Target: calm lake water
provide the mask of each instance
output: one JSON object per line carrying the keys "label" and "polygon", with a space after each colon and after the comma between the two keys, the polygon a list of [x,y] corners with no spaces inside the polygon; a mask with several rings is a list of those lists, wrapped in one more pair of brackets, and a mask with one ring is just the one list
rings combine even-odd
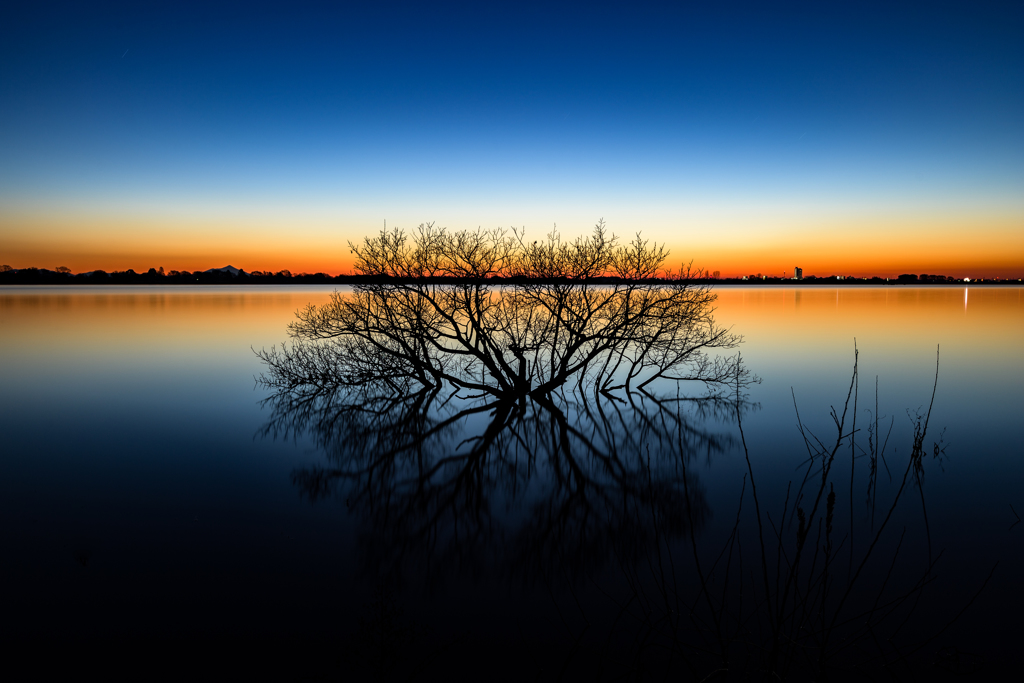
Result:
{"label": "calm lake water", "polygon": [[[8,287],[0,291],[0,575],[0,636],[32,652],[81,646],[102,665],[117,667],[119,647],[172,648],[178,661],[217,651],[228,674],[251,666],[281,667],[295,678],[368,677],[636,677],[646,661],[667,663],[654,616],[664,584],[644,573],[655,545],[623,552],[621,538],[644,540],[659,517],[637,514],[628,524],[615,508],[645,497],[622,482],[659,476],[651,464],[667,446],[632,440],[644,413],[584,425],[583,406],[564,409],[586,435],[609,429],[601,441],[638,469],[594,475],[587,503],[576,506],[581,492],[559,489],[557,456],[487,469],[475,481],[443,480],[427,493],[399,476],[384,486],[368,475],[311,498],[308,475],[338,465],[332,458],[360,447],[317,420],[280,422],[253,379],[264,370],[253,351],[283,342],[296,308],[326,301],[333,288]],[[829,409],[841,410],[851,384],[855,343],[858,359],[856,460],[845,446],[836,465],[854,472],[853,501],[845,484],[836,487],[837,528],[856,531],[837,542],[844,572],[849,570],[845,548],[866,549],[911,454],[915,410],[927,411],[940,358],[921,486],[911,483],[881,544],[891,553],[905,527],[906,577],[927,564],[926,532],[938,562],[915,617],[935,625],[958,614],[999,564],[981,595],[959,619],[914,655],[943,672],[990,672],[1019,660],[1020,615],[1024,606],[1024,524],[1013,527],[1024,508],[1024,293],[1021,287],[772,288],[719,288],[716,319],[745,338],[738,351],[761,383],[750,386],[740,434],[734,411],[686,408],[687,446],[697,449],[687,486],[700,492],[700,513],[690,508],[683,528],[664,545],[686,556],[692,537],[711,547],[730,534],[752,470],[765,507],[782,512],[789,482],[799,485],[808,452],[798,429],[794,398],[804,425],[825,441],[836,439]],[[877,408],[889,447],[879,469],[874,522],[866,486],[877,377]],[[486,416],[473,415],[434,449],[447,454],[487,425]],[[679,559],[676,582],[695,580]]]}

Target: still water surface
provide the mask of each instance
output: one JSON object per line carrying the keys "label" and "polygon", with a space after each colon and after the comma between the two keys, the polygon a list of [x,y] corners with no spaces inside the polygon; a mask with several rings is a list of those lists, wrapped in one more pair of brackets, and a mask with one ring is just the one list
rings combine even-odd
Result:
{"label": "still water surface", "polygon": [[[269,658],[267,642],[307,648],[294,670],[320,677],[342,670],[406,676],[452,671],[452,662],[494,661],[517,651],[519,669],[552,676],[562,671],[608,671],[637,654],[638,634],[614,619],[599,594],[620,590],[631,571],[620,553],[592,550],[584,559],[604,581],[571,575],[581,567],[551,558],[551,546],[521,550],[552,525],[536,517],[553,489],[535,485],[520,495],[506,480],[487,488],[488,523],[474,528],[454,509],[427,541],[412,543],[375,505],[344,488],[311,502],[300,475],[328,465],[331,446],[314,428],[286,434],[267,427],[273,413],[253,380],[263,369],[252,350],[282,343],[296,308],[325,301],[333,288],[9,287],[0,292],[0,545],[2,635],[28,643],[164,638],[259,642],[260,656]],[[993,579],[965,617],[926,648],[933,658],[954,648],[992,666],[1015,659],[1011,624],[1024,606],[1021,588],[1023,525],[1011,528],[1024,508],[1024,299],[1021,288],[720,288],[716,318],[745,338],[739,352],[762,383],[751,386],[742,428],[766,503],[780,505],[807,452],[797,428],[794,397],[805,425],[827,436],[830,406],[841,408],[850,386],[855,344],[859,352],[858,416],[862,449],[875,406],[892,428],[888,457],[896,470],[911,452],[913,410],[928,407],[940,348],[939,376],[927,448],[942,435],[943,455],[927,462],[924,489],[932,544],[945,552],[937,570],[951,603],[966,604],[998,560]],[[705,449],[699,463],[700,539],[729,533],[748,469],[734,416],[687,414]],[[916,525],[922,509],[915,490],[914,504],[902,507],[897,524]],[[867,520],[866,496],[858,480],[853,509],[855,520]],[[559,534],[592,533],[558,518]],[[486,425],[479,419],[466,422],[466,434]],[[389,663],[383,669],[372,661],[378,651]]]}

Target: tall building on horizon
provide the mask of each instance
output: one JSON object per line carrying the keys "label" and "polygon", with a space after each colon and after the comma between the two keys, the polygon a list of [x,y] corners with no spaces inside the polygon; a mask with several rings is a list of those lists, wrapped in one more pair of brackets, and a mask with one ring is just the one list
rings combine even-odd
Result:
{"label": "tall building on horizon", "polygon": [[802,268],[798,267],[794,267],[794,275],[793,279],[798,280],[802,280],[803,278],[803,272]]}

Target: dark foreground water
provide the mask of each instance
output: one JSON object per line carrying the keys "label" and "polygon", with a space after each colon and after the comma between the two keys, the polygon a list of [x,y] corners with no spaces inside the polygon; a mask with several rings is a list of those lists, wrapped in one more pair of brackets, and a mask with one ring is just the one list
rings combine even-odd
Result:
{"label": "dark foreground water", "polygon": [[[459,398],[429,416],[453,424],[422,442],[402,442],[410,418],[398,408],[360,426],[333,419],[330,407],[266,403],[253,378],[263,370],[252,350],[280,343],[296,308],[326,300],[329,288],[8,288],[0,295],[0,636],[29,676],[46,677],[60,667],[127,677],[201,675],[306,679],[703,679],[756,678],[764,652],[773,647],[793,658],[791,680],[810,680],[822,633],[835,653],[831,677],[984,679],[1021,662],[1024,560],[1024,462],[1024,299],[1021,288],[721,289],[716,318],[746,338],[740,349],[748,369],[762,379],[739,400],[673,402],[570,394],[508,416]],[[830,450],[851,385],[855,341],[859,353],[855,410],[850,402],[841,446],[806,542],[819,559],[793,582],[800,599],[782,599],[799,527],[794,500],[810,515],[820,470],[797,426],[797,407],[810,443]],[[937,346],[941,349],[935,400],[918,469],[911,467],[916,414],[926,414],[935,380]],[[800,644],[779,648],[771,629],[801,608],[826,615],[785,636]],[[876,377],[878,426],[887,450],[875,459]],[[834,493],[831,533],[826,528],[827,493]],[[476,448],[498,419],[503,420],[484,449]],[[661,386],[654,397],[676,398],[676,388]],[[383,464],[373,457],[390,449],[398,454]],[[844,600],[837,624],[825,618]]]}

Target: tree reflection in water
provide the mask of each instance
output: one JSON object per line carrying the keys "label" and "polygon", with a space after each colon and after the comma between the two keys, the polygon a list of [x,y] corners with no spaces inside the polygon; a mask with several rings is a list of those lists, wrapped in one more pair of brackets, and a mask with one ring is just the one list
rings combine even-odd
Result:
{"label": "tree reflection in water", "polygon": [[735,418],[736,400],[719,396],[657,398],[646,393],[627,399],[595,392],[588,396],[563,391],[511,401],[483,398],[443,401],[425,392],[391,397],[366,388],[338,397],[299,397],[289,393],[271,398],[273,414],[264,431],[276,437],[311,432],[330,464],[298,471],[292,476],[302,494],[314,500],[337,493],[367,524],[365,559],[374,573],[439,566],[442,576],[460,567],[473,567],[489,561],[522,571],[544,574],[553,555],[579,570],[598,568],[614,552],[635,557],[653,531],[678,539],[702,525],[708,512],[698,477],[684,466],[695,458],[709,459],[735,445],[732,436],[714,423]]}

